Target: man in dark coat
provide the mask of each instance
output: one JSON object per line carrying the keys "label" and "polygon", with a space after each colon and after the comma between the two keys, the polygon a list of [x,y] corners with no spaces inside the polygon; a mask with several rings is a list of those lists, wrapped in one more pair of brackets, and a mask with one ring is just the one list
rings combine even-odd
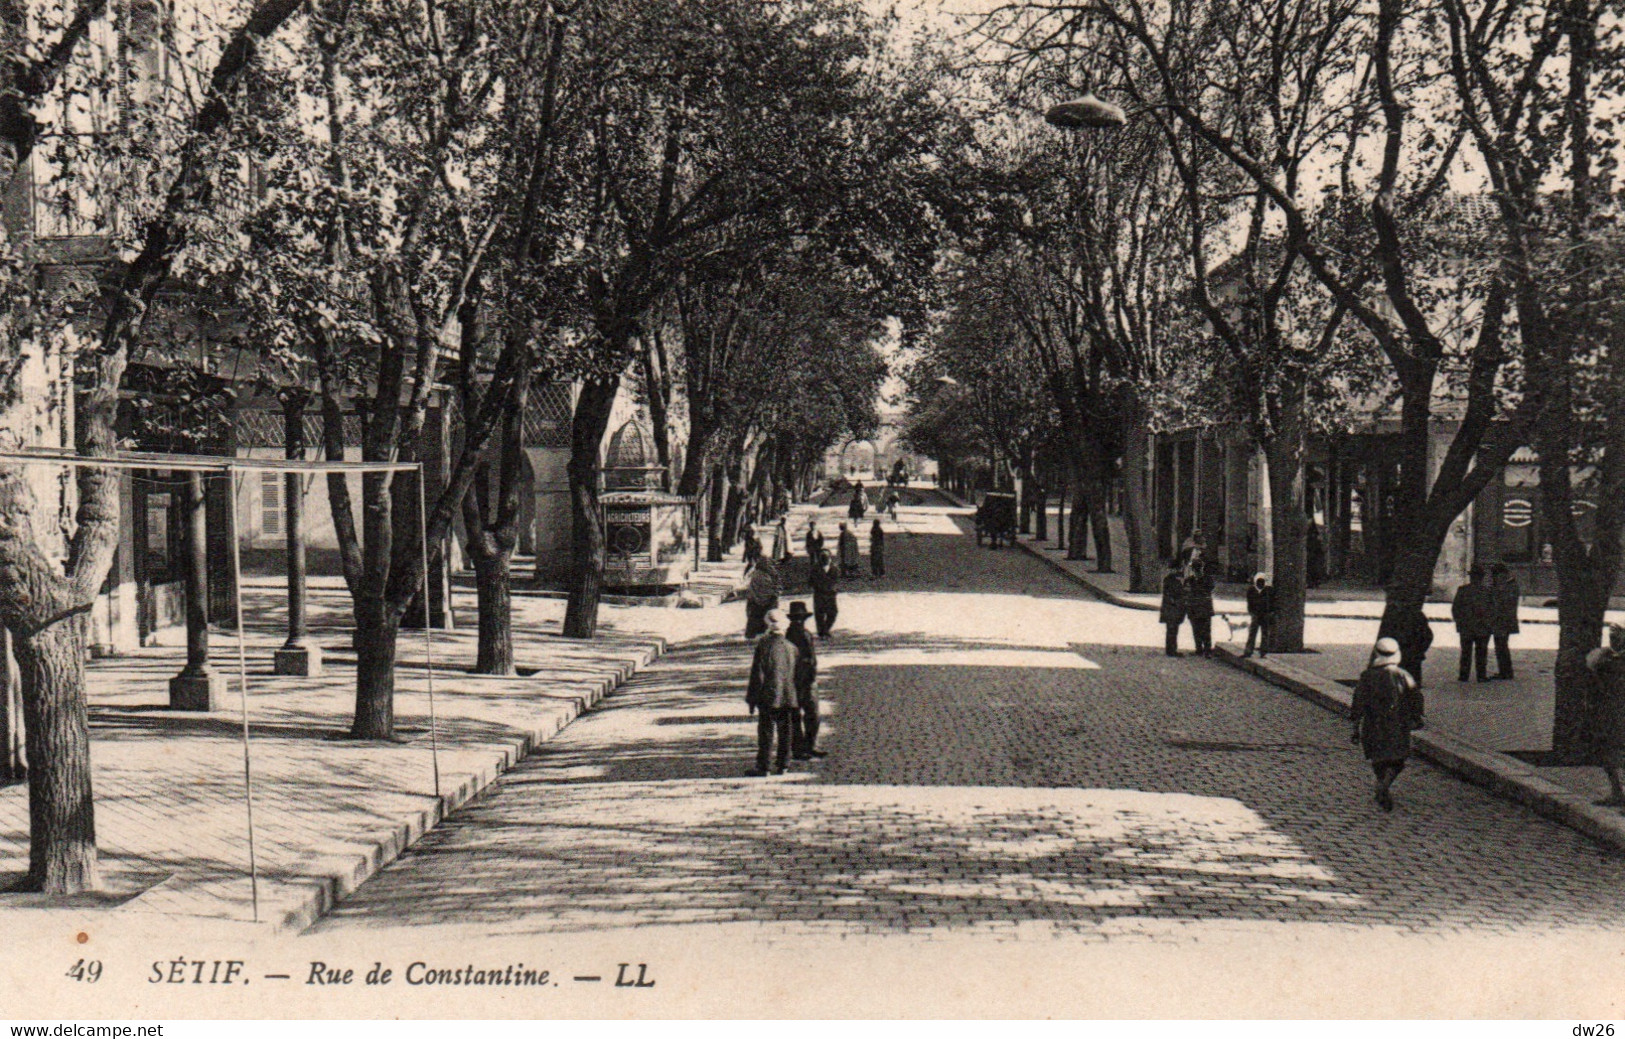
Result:
{"label": "man in dark coat", "polygon": [[824,535],[818,530],[816,518],[812,518],[809,522],[804,542],[806,554],[810,565],[815,561],[823,550],[824,544]]}
{"label": "man in dark coat", "polygon": [[814,615],[818,637],[824,639],[829,638],[838,613],[837,581],[837,564],[828,553],[820,551],[812,563],[809,576],[813,593]]}
{"label": "man in dark coat", "polygon": [[759,558],[755,563],[750,575],[746,593],[746,608],[747,620],[745,634],[747,640],[754,639],[767,630],[767,614],[779,606],[779,576],[776,568],[767,558]]}
{"label": "man in dark coat", "polygon": [[877,578],[885,576],[885,563],[884,559],[885,545],[885,536],[881,521],[878,516],[872,523],[870,535],[870,560],[872,576]]}
{"label": "man in dark coat", "polygon": [[1494,642],[1497,665],[1496,679],[1511,680],[1514,676],[1513,664],[1509,641],[1511,635],[1520,633],[1519,616],[1520,590],[1516,579],[1504,562],[1497,562],[1491,566],[1491,610],[1490,629]]}
{"label": "man in dark coat", "polygon": [[1625,628],[1611,623],[1607,630],[1607,646],[1594,649],[1586,656],[1586,664],[1594,678],[1591,719],[1595,759],[1604,772],[1610,785],[1610,795],[1595,803],[1605,806],[1625,806],[1625,788],[1621,782],[1621,770],[1625,765]]}
{"label": "man in dark coat", "polygon": [[1401,656],[1400,666],[1414,681],[1418,689],[1424,687],[1422,670],[1426,655],[1434,640],[1431,625],[1420,603],[1398,607],[1391,613],[1385,612],[1379,631],[1379,636],[1392,638],[1399,644]]}
{"label": "man in dark coat", "polygon": [[1256,647],[1261,657],[1267,657],[1267,630],[1273,627],[1275,608],[1275,590],[1264,573],[1257,573],[1247,592],[1247,605],[1250,621],[1249,630],[1243,654],[1244,658],[1250,657]]}
{"label": "man in dark coat", "polygon": [[753,532],[747,529],[744,539],[742,560],[745,566],[749,567],[763,556],[763,550],[760,542]]}
{"label": "man in dark coat", "polygon": [[798,713],[792,725],[793,756],[798,760],[826,757],[826,753],[817,749],[817,739],[820,723],[817,689],[817,656],[814,638],[806,629],[805,622],[811,615],[803,601],[791,602],[789,613],[790,626],[786,638],[797,650],[795,676],[799,705]]}
{"label": "man in dark coat", "polygon": [[1159,618],[1166,629],[1165,649],[1166,655],[1176,657],[1180,655],[1178,648],[1178,633],[1185,619],[1185,589],[1180,559],[1170,561],[1169,570],[1162,583],[1162,595]]}
{"label": "man in dark coat", "polygon": [[1400,667],[1400,646],[1394,638],[1382,638],[1377,641],[1370,666],[1362,673],[1353,694],[1350,714],[1353,725],[1352,741],[1359,743],[1375,774],[1375,799],[1385,812],[1393,809],[1390,787],[1404,767],[1410,751],[1412,730],[1421,726],[1423,717],[1422,698],[1412,677]]}
{"label": "man in dark coat", "polygon": [[796,677],[797,650],[785,637],[787,622],[784,614],[776,608],[767,613],[768,632],[757,641],[747,687],[746,702],[750,711],[758,714],[758,745],[755,767],[746,773],[751,776],[767,776],[771,756],[774,774],[782,774],[786,770],[791,749],[792,729],[799,705]]}
{"label": "man in dark coat", "polygon": [[1485,581],[1485,572],[1483,566],[1475,565],[1470,568],[1469,581],[1457,589],[1452,605],[1452,619],[1457,629],[1461,646],[1458,681],[1468,682],[1476,663],[1478,681],[1483,682],[1490,681],[1486,671],[1488,644],[1491,633],[1491,617],[1492,603],[1490,590]]}
{"label": "man in dark coat", "polygon": [[1211,655],[1212,647],[1211,627],[1214,613],[1213,597],[1215,584],[1205,560],[1199,554],[1193,558],[1188,566],[1190,574],[1185,581],[1184,607],[1192,630],[1196,654],[1203,656]]}

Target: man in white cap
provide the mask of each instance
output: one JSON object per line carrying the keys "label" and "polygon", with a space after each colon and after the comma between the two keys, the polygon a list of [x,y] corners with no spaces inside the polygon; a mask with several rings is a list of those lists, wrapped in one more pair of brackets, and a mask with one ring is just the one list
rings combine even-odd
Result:
{"label": "man in white cap", "polygon": [[1384,811],[1392,811],[1391,786],[1404,767],[1410,751],[1410,732],[1422,725],[1423,703],[1414,679],[1400,667],[1400,648],[1396,639],[1386,637],[1377,639],[1370,665],[1362,674],[1354,691],[1351,712],[1353,727],[1352,742],[1359,742],[1376,775],[1375,800]]}
{"label": "man in white cap", "polygon": [[746,775],[761,776],[768,774],[769,760],[773,756],[773,774],[785,773],[792,747],[792,725],[797,715],[800,702],[796,681],[797,649],[784,637],[789,625],[785,614],[775,607],[766,613],[765,619],[768,629],[756,643],[745,699],[751,713],[758,713],[758,746],[755,766]]}
{"label": "man in white cap", "polygon": [[1250,657],[1257,647],[1260,657],[1267,657],[1267,629],[1273,627],[1275,608],[1275,592],[1264,573],[1257,573],[1249,587],[1246,599],[1250,622],[1243,658]]}

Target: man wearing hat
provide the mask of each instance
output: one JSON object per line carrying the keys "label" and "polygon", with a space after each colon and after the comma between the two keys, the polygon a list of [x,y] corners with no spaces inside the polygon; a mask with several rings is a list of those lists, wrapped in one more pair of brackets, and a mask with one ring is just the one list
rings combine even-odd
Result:
{"label": "man wearing hat", "polygon": [[1181,561],[1177,558],[1170,561],[1168,572],[1163,580],[1159,619],[1166,629],[1165,651],[1168,656],[1176,657],[1180,655],[1178,648],[1178,633],[1186,618],[1185,591]]}
{"label": "man wearing hat", "polygon": [[1354,691],[1351,707],[1353,730],[1351,741],[1360,743],[1375,775],[1375,800],[1384,811],[1392,811],[1391,786],[1404,767],[1411,745],[1410,731],[1422,725],[1423,711],[1422,698],[1412,677],[1400,667],[1400,646],[1394,638],[1384,637],[1376,642],[1371,663],[1362,674]]}
{"label": "man wearing hat", "polygon": [[751,713],[758,713],[758,746],[755,767],[746,773],[751,776],[768,775],[769,759],[773,757],[773,774],[783,774],[787,768],[791,746],[792,728],[799,702],[796,681],[797,651],[785,637],[788,622],[783,612],[776,608],[768,611],[765,618],[768,630],[756,643],[745,700]]}
{"label": "man wearing hat", "polygon": [[814,638],[806,629],[805,621],[813,616],[804,602],[796,601],[790,604],[789,618],[790,626],[785,639],[796,648],[795,681],[799,704],[798,711],[792,722],[793,757],[799,760],[825,757],[825,752],[815,749],[820,722],[816,684],[817,674],[817,657]]}

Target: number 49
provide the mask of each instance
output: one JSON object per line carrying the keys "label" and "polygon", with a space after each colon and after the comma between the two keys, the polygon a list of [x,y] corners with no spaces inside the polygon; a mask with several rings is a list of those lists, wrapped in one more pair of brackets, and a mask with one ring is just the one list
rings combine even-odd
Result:
{"label": "number 49", "polygon": [[90,960],[80,959],[66,972],[66,976],[76,981],[94,983],[99,980],[102,972],[102,963],[98,960]]}

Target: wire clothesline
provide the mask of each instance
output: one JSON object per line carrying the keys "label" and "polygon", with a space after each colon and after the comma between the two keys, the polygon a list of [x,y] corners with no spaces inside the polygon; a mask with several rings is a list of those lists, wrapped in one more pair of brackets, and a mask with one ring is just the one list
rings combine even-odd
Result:
{"label": "wire clothesline", "polygon": [[[420,543],[422,574],[420,593],[426,610],[429,598],[428,549],[424,468],[420,462],[347,462],[123,451],[105,456],[86,456],[70,449],[37,447],[0,452],[0,465],[65,465],[77,468],[164,469],[227,475],[232,481],[232,501],[241,502],[241,472],[249,471],[320,474],[334,472],[417,472]],[[255,923],[260,920],[258,873],[255,839],[247,658],[241,596],[242,587],[241,552],[237,537],[231,539],[231,566],[236,615],[235,639],[242,736],[244,791],[252,913]],[[438,803],[442,800],[438,750],[437,717],[434,696],[434,638],[432,625],[425,623],[423,630],[434,793]]]}
{"label": "wire clothesline", "polygon": [[419,471],[423,464],[418,462],[336,461],[127,451],[119,451],[110,455],[88,456],[70,449],[42,447],[0,452],[0,463],[44,464],[59,463],[91,468],[160,469],[225,473],[232,471],[250,470],[321,473],[328,472],[388,472]]}

